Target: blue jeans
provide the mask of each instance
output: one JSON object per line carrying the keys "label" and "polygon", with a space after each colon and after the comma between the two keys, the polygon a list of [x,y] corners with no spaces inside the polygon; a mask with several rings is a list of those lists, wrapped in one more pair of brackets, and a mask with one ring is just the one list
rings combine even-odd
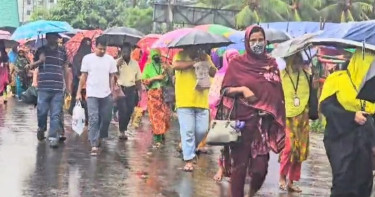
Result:
{"label": "blue jeans", "polygon": [[48,135],[50,139],[57,139],[59,135],[59,132],[62,132],[61,123],[61,117],[63,106],[64,99],[64,95],[62,91],[60,92],[55,92],[38,90],[37,112],[38,120],[38,128],[44,131],[47,129],[47,117],[49,112],[50,114],[50,124],[49,135]]}
{"label": "blue jeans", "polygon": [[196,155],[196,149],[199,144],[205,136],[209,128],[209,109],[189,108],[178,108],[177,113],[179,121],[180,129],[181,140],[182,144],[183,158],[185,161],[192,160]]}
{"label": "blue jeans", "polygon": [[89,133],[88,137],[92,147],[98,147],[99,145],[99,138],[107,138],[108,136],[108,131],[110,123],[112,119],[113,100],[111,94],[107,97],[103,98],[87,97],[88,113],[89,120],[88,123]]}

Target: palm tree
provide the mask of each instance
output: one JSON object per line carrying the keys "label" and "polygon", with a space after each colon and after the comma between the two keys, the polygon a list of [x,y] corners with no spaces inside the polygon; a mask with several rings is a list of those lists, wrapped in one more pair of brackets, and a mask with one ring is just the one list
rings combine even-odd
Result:
{"label": "palm tree", "polygon": [[344,22],[355,21],[368,20],[372,17],[374,16],[374,5],[373,7],[374,1],[372,0],[338,0],[335,2],[330,4],[324,8],[320,11],[321,15],[328,21],[333,22]]}
{"label": "palm tree", "polygon": [[291,8],[289,4],[281,0],[248,0],[247,5],[237,14],[236,19],[236,24],[238,28],[243,28],[255,23],[275,21],[287,21],[291,13]]}

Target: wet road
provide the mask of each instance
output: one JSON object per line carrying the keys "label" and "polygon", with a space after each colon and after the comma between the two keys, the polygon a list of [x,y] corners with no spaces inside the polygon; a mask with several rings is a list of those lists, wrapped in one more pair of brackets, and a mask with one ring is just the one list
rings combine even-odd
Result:
{"label": "wet road", "polygon": [[[152,140],[148,120],[144,119],[142,128],[134,131],[128,142],[118,142],[117,137],[117,128],[115,124],[111,125],[109,139],[105,141],[102,152],[97,158],[89,156],[89,145],[86,132],[80,137],[71,131],[69,124],[71,118],[67,116],[65,122],[67,139],[65,143],[57,149],[50,149],[45,142],[39,143],[36,138],[37,123],[36,116],[36,108],[11,100],[7,107],[0,107],[0,197],[137,197],[226,197],[228,190],[228,181],[218,184],[211,180],[217,169],[218,149],[212,149],[210,154],[201,156],[198,161],[198,167],[194,173],[185,173],[181,170],[183,163],[176,149],[178,138],[177,125],[168,133],[166,145],[160,149],[153,149],[151,145]],[[330,181],[331,181],[329,165],[321,142],[322,135],[313,134],[311,138],[311,153],[308,161],[304,163],[302,177],[300,184],[303,194],[294,196],[329,196]],[[267,179],[258,196],[292,196],[278,190],[278,169],[277,156],[272,155]]]}

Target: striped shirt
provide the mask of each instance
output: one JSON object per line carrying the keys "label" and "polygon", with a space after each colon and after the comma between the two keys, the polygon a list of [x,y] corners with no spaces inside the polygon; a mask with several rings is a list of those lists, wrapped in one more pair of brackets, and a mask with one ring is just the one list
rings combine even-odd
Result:
{"label": "striped shirt", "polygon": [[45,54],[46,58],[45,62],[39,66],[38,83],[38,90],[51,91],[63,91],[64,87],[64,66],[67,61],[67,57],[66,52],[64,48],[60,47],[53,49],[47,46],[42,46],[44,47],[39,48],[36,53],[34,57],[34,61],[38,61],[40,54]]}

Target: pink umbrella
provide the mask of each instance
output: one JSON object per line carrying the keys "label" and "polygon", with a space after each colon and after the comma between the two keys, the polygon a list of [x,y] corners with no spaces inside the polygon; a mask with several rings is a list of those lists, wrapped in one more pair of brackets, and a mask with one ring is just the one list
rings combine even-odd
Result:
{"label": "pink umbrella", "polygon": [[5,45],[6,48],[11,48],[18,45],[18,42],[17,42],[13,40],[11,40],[11,34],[9,32],[0,30],[0,41],[3,41]]}
{"label": "pink umbrella", "polygon": [[151,34],[147,35],[140,40],[137,44],[137,46],[141,48],[142,49],[150,50],[148,49],[163,35],[155,34]]}
{"label": "pink umbrella", "polygon": [[194,30],[193,28],[181,28],[183,29],[178,29],[167,33],[163,35],[153,44],[151,48],[167,48],[168,44],[169,44],[176,39],[180,38],[185,35]]}

